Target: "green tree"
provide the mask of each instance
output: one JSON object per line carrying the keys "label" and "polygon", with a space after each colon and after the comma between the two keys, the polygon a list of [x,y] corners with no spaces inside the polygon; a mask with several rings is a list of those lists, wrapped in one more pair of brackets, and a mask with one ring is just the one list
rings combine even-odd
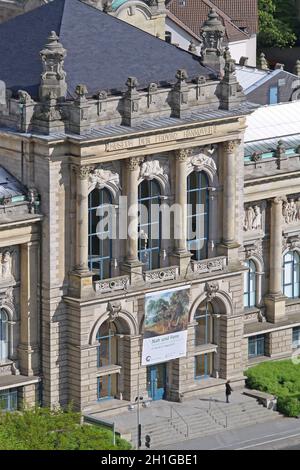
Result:
{"label": "green tree", "polygon": [[66,411],[60,410],[51,410],[43,408],[36,408],[34,409],[26,409],[22,412],[0,413],[0,450],[123,450],[131,448],[130,444],[126,441],[117,437],[115,447],[113,444],[113,437],[112,432],[103,428],[97,426],[85,425],[80,425],[80,414],[74,412],[70,409]]}
{"label": "green tree", "polygon": [[299,23],[296,18],[295,9],[295,4],[294,0],[259,0],[259,27],[258,44],[259,48],[268,47],[291,47],[296,43],[297,37],[297,33],[299,30]]}

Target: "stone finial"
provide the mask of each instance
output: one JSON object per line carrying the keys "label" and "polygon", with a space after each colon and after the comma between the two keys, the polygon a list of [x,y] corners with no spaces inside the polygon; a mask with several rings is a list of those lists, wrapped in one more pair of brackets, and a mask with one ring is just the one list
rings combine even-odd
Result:
{"label": "stone finial", "polygon": [[286,166],[288,160],[288,156],[286,155],[286,151],[284,143],[282,140],[279,140],[277,145],[275,154],[277,161],[277,168],[280,169],[287,169]]}
{"label": "stone finial", "polygon": [[112,12],[113,10],[112,6],[113,0],[105,0],[103,3],[103,11],[106,12]]}
{"label": "stone finial", "polygon": [[262,70],[269,70],[268,62],[267,61],[264,53],[261,53],[258,59],[258,67]]}
{"label": "stone finial", "polygon": [[138,81],[137,78],[133,77],[128,77],[127,81],[126,82],[126,86],[128,87],[128,91],[133,92],[131,91],[136,91],[138,85]]}
{"label": "stone finial", "polygon": [[34,102],[29,93],[23,90],[19,90],[18,93],[19,99],[19,103],[24,105],[33,104]]}
{"label": "stone finial", "polygon": [[192,40],[191,39],[188,49],[188,51],[194,54],[198,53],[197,52],[197,48],[195,42]]}
{"label": "stone finial", "polygon": [[187,73],[185,69],[178,69],[175,76],[177,80],[173,88],[171,96],[172,96],[171,102],[172,112],[172,116],[180,118],[184,115],[189,114],[188,103],[188,98],[189,88],[187,82],[188,77]]}
{"label": "stone finial", "polygon": [[285,64],[280,63],[276,63],[275,66],[275,70],[284,70]]}
{"label": "stone finial", "polygon": [[40,93],[40,99],[43,100],[48,98],[50,92],[54,93],[56,98],[59,99],[65,98],[67,91],[66,74],[63,68],[66,55],[66,51],[61,44],[55,31],[52,31],[45,46],[41,51],[40,54],[43,66],[43,72],[41,76]]}
{"label": "stone finial", "polygon": [[177,83],[180,84],[181,84],[186,81],[188,77],[187,73],[185,69],[179,69],[176,74],[175,76],[177,79]]}
{"label": "stone finial", "polygon": [[230,60],[232,60],[232,58],[229,47],[227,46],[226,46],[224,51],[224,55],[225,63],[229,61]]}
{"label": "stone finial", "polygon": [[86,95],[87,97],[88,92],[87,88],[85,84],[79,84],[76,86],[75,93],[77,98],[76,99],[76,100],[81,102],[86,100]]}
{"label": "stone finial", "polygon": [[132,126],[133,124],[139,116],[139,111],[140,107],[139,102],[141,98],[139,93],[137,89],[138,85],[138,81],[136,77],[128,77],[127,82],[126,80],[126,85],[128,89],[124,94],[123,117],[123,124],[125,125]]}
{"label": "stone finial", "polygon": [[296,74],[299,78],[300,76],[300,60],[297,60],[295,65],[294,70],[295,76]]}
{"label": "stone finial", "polygon": [[236,69],[235,62],[232,58],[225,62],[224,72],[224,76],[221,81],[219,87],[218,93],[220,101],[220,105],[221,109],[229,110],[238,108],[245,100],[245,95],[241,86],[237,79],[236,74]]}
{"label": "stone finial", "polygon": [[249,58],[244,56],[242,56],[241,58],[240,56],[239,65],[243,66],[247,66],[248,64]]}
{"label": "stone finial", "polygon": [[223,39],[225,35],[225,28],[220,20],[218,15],[215,9],[211,9],[208,15],[208,19],[204,23],[201,29],[200,35],[202,42],[201,58],[203,65],[211,67],[217,71],[218,73],[222,75],[223,70],[225,62],[223,55],[224,51],[223,46]]}

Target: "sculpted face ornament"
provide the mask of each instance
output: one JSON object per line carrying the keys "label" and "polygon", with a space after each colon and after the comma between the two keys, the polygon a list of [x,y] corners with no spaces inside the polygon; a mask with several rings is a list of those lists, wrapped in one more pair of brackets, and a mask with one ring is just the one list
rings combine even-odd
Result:
{"label": "sculpted face ornament", "polygon": [[118,318],[119,314],[120,313],[122,308],[121,306],[121,302],[119,300],[115,300],[113,301],[109,301],[107,307],[107,309],[109,317],[109,321],[111,322]]}
{"label": "sculpted face ornament", "polygon": [[219,290],[219,286],[217,282],[206,282],[205,287],[205,291],[207,295],[207,300],[209,300],[209,301],[215,298],[216,295]]}

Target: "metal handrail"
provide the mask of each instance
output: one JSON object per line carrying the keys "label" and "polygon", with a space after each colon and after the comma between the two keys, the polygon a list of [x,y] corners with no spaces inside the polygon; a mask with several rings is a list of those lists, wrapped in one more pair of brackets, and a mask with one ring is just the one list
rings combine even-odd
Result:
{"label": "metal handrail", "polygon": [[215,403],[215,408],[223,414],[225,422],[225,424],[224,424],[218,419],[214,416],[212,414],[212,401],[210,398],[209,405],[208,413],[215,422],[220,425],[224,427],[224,428],[228,428],[228,417],[226,413],[219,407]]}
{"label": "metal handrail", "polygon": [[174,411],[177,415],[185,425],[186,427],[186,437],[190,436],[189,435],[189,426],[187,422],[179,412],[172,406],[170,406],[170,414],[171,424],[174,426],[172,422],[173,418],[173,413]]}

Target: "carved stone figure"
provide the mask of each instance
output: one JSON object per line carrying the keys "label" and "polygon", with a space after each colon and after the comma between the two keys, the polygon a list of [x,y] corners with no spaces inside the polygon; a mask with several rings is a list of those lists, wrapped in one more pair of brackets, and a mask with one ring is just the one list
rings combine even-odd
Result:
{"label": "carved stone figure", "polygon": [[244,231],[261,230],[262,228],[262,216],[261,209],[259,206],[255,205],[254,207],[250,206],[249,207],[245,209],[244,216]]}
{"label": "carved stone figure", "polygon": [[117,187],[119,188],[120,186],[120,178],[118,173],[113,171],[110,169],[103,167],[99,167],[94,170],[89,176],[90,184],[96,184],[97,187],[100,188],[107,183],[109,183],[113,184]]}
{"label": "carved stone figure", "polygon": [[168,171],[167,164],[163,164],[158,160],[146,160],[146,161],[142,163],[140,173],[140,178],[151,179],[156,176],[163,175],[167,175]]}
{"label": "carved stone figure", "polygon": [[1,260],[1,275],[2,279],[7,279],[11,277],[12,275],[12,258],[10,252],[7,250],[2,253]]}
{"label": "carved stone figure", "polygon": [[286,224],[292,224],[300,221],[300,199],[297,200],[297,203],[294,198],[289,199],[291,200],[285,200],[283,204],[282,212],[284,220]]}

